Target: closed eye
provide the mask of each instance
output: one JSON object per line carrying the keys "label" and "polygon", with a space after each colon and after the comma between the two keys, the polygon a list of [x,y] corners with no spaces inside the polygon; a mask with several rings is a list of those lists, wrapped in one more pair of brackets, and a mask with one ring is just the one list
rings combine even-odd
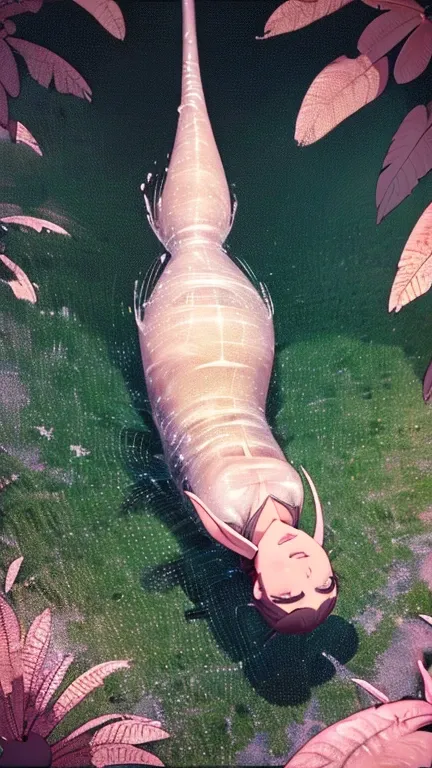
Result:
{"label": "closed eye", "polygon": [[327,587],[316,588],[315,590],[317,593],[324,594],[328,594],[332,592],[337,584],[337,580],[335,576],[331,576],[333,577],[330,577],[330,585]]}
{"label": "closed eye", "polygon": [[270,596],[274,603],[277,604],[287,604],[294,603],[300,600],[304,597],[306,593],[302,592],[297,595],[292,596],[287,598],[275,596]]}

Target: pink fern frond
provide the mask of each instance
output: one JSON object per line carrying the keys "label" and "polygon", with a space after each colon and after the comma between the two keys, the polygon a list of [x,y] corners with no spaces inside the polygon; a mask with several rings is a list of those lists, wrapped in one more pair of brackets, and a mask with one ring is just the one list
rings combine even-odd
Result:
{"label": "pink fern frond", "polygon": [[19,38],[7,37],[5,41],[24,58],[31,76],[44,87],[48,88],[53,78],[57,92],[71,94],[90,101],[92,92],[90,87],[81,75],[70,65],[58,55],[39,45]]}
{"label": "pink fern frond", "polygon": [[50,232],[65,235],[70,237],[70,234],[62,227],[50,221],[36,217],[23,215],[15,215],[11,216],[6,216],[1,218],[0,221],[6,224],[16,224],[23,227],[28,227],[40,233],[44,229]]}
{"label": "pink fern frond", "polygon": [[134,719],[127,719],[129,720],[114,723],[100,729],[95,735],[92,740],[92,746],[107,744],[130,744],[134,745],[146,743],[157,740],[169,738],[169,734],[161,729],[138,721]]}
{"label": "pink fern frond", "polygon": [[91,747],[88,745],[80,748],[76,747],[74,751],[65,754],[61,756],[52,757],[51,768],[83,768],[83,766],[91,766]]}
{"label": "pink fern frond", "polygon": [[123,40],[126,32],[124,19],[120,8],[114,0],[75,0],[76,3],[86,10],[111,34],[118,39]]}
{"label": "pink fern frond", "polygon": [[44,735],[39,730],[39,726],[43,730],[47,716],[46,709],[51,699],[62,682],[74,658],[71,654],[61,658],[59,662],[50,670],[45,674],[41,673],[38,683],[39,687],[36,697],[32,696],[31,700],[27,705],[27,720],[28,724],[26,732],[31,731],[40,735]]}
{"label": "pink fern frond", "polygon": [[0,253],[0,260],[14,276],[7,280],[0,279],[0,282],[6,283],[12,290],[16,298],[27,301],[33,304],[37,302],[37,297],[32,283],[27,275],[22,268],[18,265],[4,253]]}
{"label": "pink fern frond", "polygon": [[13,610],[0,594],[0,685],[4,695],[8,695],[12,693],[12,681],[22,676],[21,643],[19,622]]}
{"label": "pink fern frond", "polygon": [[162,761],[154,755],[146,751],[137,748],[131,745],[105,745],[97,748],[92,754],[92,765],[98,768],[105,768],[106,766],[135,764],[136,765],[144,765],[163,766]]}
{"label": "pink fern frond", "polygon": [[46,656],[51,641],[52,627],[51,609],[47,608],[43,613],[36,617],[30,627],[25,639],[22,656],[23,664],[23,670],[24,690],[27,698],[32,692],[35,696],[38,690],[35,690]]}
{"label": "pink fern frond", "polygon": [[103,663],[92,668],[84,673],[68,686],[48,712],[41,713],[37,720],[37,733],[44,737],[48,736],[52,731],[64,718],[67,714],[90,694],[94,690],[102,685],[105,677],[121,669],[129,667],[129,661],[125,660],[118,660]]}
{"label": "pink fern frond", "polygon": [[0,81],[8,94],[13,97],[17,97],[20,91],[20,87],[18,69],[14,56],[9,46],[4,39],[0,39]]}
{"label": "pink fern frond", "polygon": [[5,580],[5,593],[8,593],[10,591],[14,584],[20,569],[22,563],[24,558],[23,557],[19,557],[12,562],[8,568]]}

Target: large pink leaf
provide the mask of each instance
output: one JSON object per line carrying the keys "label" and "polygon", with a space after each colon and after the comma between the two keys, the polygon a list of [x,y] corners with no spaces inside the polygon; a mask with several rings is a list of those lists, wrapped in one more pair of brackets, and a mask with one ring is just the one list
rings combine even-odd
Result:
{"label": "large pink leaf", "polygon": [[148,724],[131,719],[132,720],[118,722],[105,726],[95,734],[92,740],[92,746],[107,744],[141,744],[157,740],[169,738],[169,734],[161,729]]}
{"label": "large pink leaf", "polygon": [[[432,733],[429,733],[416,731],[394,742],[386,743],[382,752],[380,752],[374,757],[373,768],[426,768],[426,766],[431,764],[432,756]],[[372,767],[372,763],[363,763],[363,765],[367,765]]]}
{"label": "large pink leaf", "polygon": [[401,124],[393,138],[392,142],[383,162],[383,168],[379,177],[376,190],[377,224],[406,197],[410,194],[419,181],[432,167],[432,103],[427,106],[419,105],[409,112]]}
{"label": "large pink leaf", "polygon": [[386,57],[372,65],[367,56],[363,55],[351,60],[345,56],[341,56],[325,68],[313,81],[303,100],[297,119],[295,131],[295,139],[301,145],[308,145],[320,139],[345,119],[381,94],[387,84],[388,76],[388,61]]}
{"label": "large pink leaf", "polygon": [[124,40],[125,34],[125,24],[121,10],[114,0],[75,0],[76,3],[92,14],[99,23],[111,34],[118,39]]}
{"label": "large pink leaf", "polygon": [[52,709],[38,717],[36,732],[45,737],[61,722],[66,715],[95,689],[103,684],[105,677],[121,669],[130,667],[128,660],[117,660],[103,663],[92,668],[84,673],[68,686],[53,705]]}
{"label": "large pink leaf", "polygon": [[357,46],[360,53],[367,55],[372,62],[378,61],[383,56],[387,53],[421,23],[421,17],[418,11],[409,9],[391,11],[383,14],[374,19],[365,29],[359,39]]}
{"label": "large pink leaf", "polygon": [[7,224],[15,224],[26,227],[32,228],[38,232],[42,232],[43,229],[56,233],[70,236],[70,234],[62,227],[47,220],[35,217],[22,215],[16,215],[12,216],[7,216],[0,218],[0,222]]}
{"label": "large pink leaf", "polygon": [[0,126],[7,128],[8,126],[8,120],[9,116],[8,107],[8,101],[6,92],[2,84],[0,82]]}
{"label": "large pink leaf", "polygon": [[92,764],[98,768],[105,768],[105,766],[134,764],[137,765],[146,765],[163,766],[162,761],[154,755],[150,753],[132,746],[116,745],[104,745],[97,748],[95,752],[92,752]]}
{"label": "large pink leaf", "polygon": [[418,28],[413,32],[405,43],[400,52],[396,61],[393,74],[397,83],[401,84],[409,82],[421,75],[428,65],[432,55],[432,23],[427,19],[423,19]]}
{"label": "large pink leaf", "polygon": [[4,6],[0,7],[0,21],[25,12],[38,12],[42,6],[43,0],[15,0],[15,2],[11,2]]}
{"label": "large pink leaf", "polygon": [[[361,711],[327,728],[309,741],[288,763],[289,768],[373,768],[382,768],[391,765],[400,766],[405,764],[380,761],[380,757],[385,757],[387,746],[391,750],[398,741],[401,756],[409,759],[410,748],[403,748],[403,740],[415,731],[432,723],[432,708],[429,703],[418,700],[406,700],[397,702],[393,702]],[[418,763],[405,762],[406,768],[419,768]]]}
{"label": "large pink leaf", "polygon": [[432,204],[430,204],[423,213],[411,233],[405,246],[398,265],[397,273],[392,286],[389,302],[389,313],[393,310],[397,312],[404,306],[427,291],[432,284]]}
{"label": "large pink leaf", "polygon": [[12,141],[18,144],[21,143],[26,145],[39,155],[42,157],[43,153],[38,143],[32,134],[23,124],[18,121],[13,120],[9,120],[8,128]]}
{"label": "large pink leaf", "polygon": [[46,609],[43,613],[37,616],[32,623],[26,636],[24,644],[22,657],[23,661],[23,670],[24,690],[27,698],[31,696],[35,697],[37,692],[36,687],[44,663],[51,639],[51,628],[52,622],[50,609]]}
{"label": "large pink leaf", "polygon": [[37,299],[33,286],[31,282],[23,270],[5,254],[0,254],[0,259],[5,265],[15,276],[13,279],[6,280],[1,280],[1,282],[6,282],[10,287],[17,298],[25,300],[31,303],[36,303]]}
{"label": "large pink leaf", "polygon": [[24,558],[21,556],[13,561],[10,565],[7,571],[5,582],[5,593],[8,593],[10,591],[14,584],[20,569],[22,563]]}
{"label": "large pink leaf", "polygon": [[424,376],[423,383],[423,398],[426,403],[432,400],[432,362],[431,360]]}
{"label": "large pink leaf", "polygon": [[44,87],[48,87],[53,79],[57,90],[61,93],[66,93],[91,100],[91,88],[76,70],[58,55],[39,45],[19,38],[7,37],[7,41],[25,60],[31,76]]}
{"label": "large pink leaf", "polygon": [[259,37],[256,39],[262,39],[294,31],[302,28],[322,18],[331,14],[348,4],[351,0],[317,0],[313,2],[305,2],[302,0],[289,0],[278,7],[269,18],[266,23],[263,37]]}
{"label": "large pink leaf", "polygon": [[0,80],[8,94],[13,97],[17,97],[19,95],[20,87],[18,71],[16,62],[12,52],[8,44],[2,39],[0,39]]}

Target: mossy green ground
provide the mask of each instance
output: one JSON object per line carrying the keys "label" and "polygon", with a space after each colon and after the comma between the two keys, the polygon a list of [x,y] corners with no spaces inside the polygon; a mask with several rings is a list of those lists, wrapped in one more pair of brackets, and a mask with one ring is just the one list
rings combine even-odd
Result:
{"label": "mossy green ground", "polygon": [[[401,619],[432,612],[432,594],[418,578],[408,539],[428,529],[418,516],[431,507],[431,410],[422,402],[420,378],[430,354],[431,297],[424,297],[394,318],[386,314],[386,301],[400,251],[431,190],[425,185],[377,231],[373,219],[374,185],[382,154],[407,108],[397,93],[373,111],[376,146],[368,147],[368,158],[353,137],[366,128],[361,115],[321,145],[299,152],[291,138],[291,124],[314,67],[291,90],[290,116],[285,115],[283,81],[277,79],[283,61],[290,73],[294,65],[280,44],[255,54],[250,41],[261,29],[269,4],[223,3],[242,45],[216,74],[212,4],[203,4],[203,63],[215,127],[230,179],[236,181],[240,207],[229,245],[269,286],[275,306],[277,353],[269,406],[270,423],[292,463],[306,466],[318,487],[326,512],[326,544],[342,583],[335,618],[307,639],[279,638],[264,646],[266,627],[244,606],[250,595],[235,558],[210,545],[160,478],[150,457],[156,445],[143,414],[145,395],[132,307],[133,282],[159,252],[145,219],[138,189],[153,160],[171,147],[178,93],[171,93],[173,70],[161,68],[162,56],[145,19],[151,8],[153,29],[167,29],[165,46],[177,45],[179,14],[173,22],[161,3],[130,4],[130,41],[123,47],[83,21],[81,61],[69,38],[59,36],[56,48],[88,77],[96,95],[92,107],[45,91],[26,79],[16,113],[35,133],[47,153],[42,160],[23,148],[1,146],[2,164],[15,183],[3,196],[33,214],[41,205],[69,216],[73,238],[9,231],[6,252],[41,286],[36,307],[17,301],[6,286],[1,288],[2,371],[15,380],[15,395],[2,407],[0,476],[20,475],[1,495],[2,572],[18,553],[26,557],[12,599],[25,625],[49,604],[58,617],[56,647],[75,650],[76,662],[68,679],[92,665],[114,658],[133,659],[131,670],[115,675],[66,721],[63,731],[105,711],[135,711],[161,718],[172,738],[153,748],[168,765],[230,765],[258,732],[267,734],[272,755],[284,755],[291,747],[287,726],[301,722],[312,696],[319,701],[321,722],[329,723],[365,705],[345,672],[368,678]],[[387,590],[390,569],[406,561],[413,575],[405,591],[391,599]],[[53,47],[47,12],[39,28],[24,19],[22,36]],[[369,606],[383,615],[368,635],[359,619]],[[252,97],[248,86],[254,61],[263,86]],[[202,606],[208,618],[186,622],[185,611]],[[309,531],[313,525],[311,502],[307,501],[302,523]],[[245,94],[245,108],[234,108],[234,91]],[[224,95],[221,83],[230,83],[228,72],[241,73]],[[59,9],[51,8],[49,14],[61,29]],[[244,19],[253,7],[255,15],[244,33]],[[316,71],[331,59],[327,52],[314,66]],[[159,484],[145,481],[147,470]],[[127,79],[133,97],[122,89]]]}

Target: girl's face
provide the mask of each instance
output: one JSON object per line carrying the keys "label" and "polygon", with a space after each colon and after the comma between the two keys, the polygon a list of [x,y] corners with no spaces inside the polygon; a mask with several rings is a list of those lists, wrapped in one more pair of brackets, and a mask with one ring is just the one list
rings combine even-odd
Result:
{"label": "girl's face", "polygon": [[317,610],[325,600],[335,597],[337,593],[337,585],[328,556],[322,547],[310,535],[276,519],[265,532],[259,542],[254,564],[260,580],[256,579],[253,592],[255,599],[260,600],[264,589],[267,597],[288,613],[299,608],[312,608]]}

